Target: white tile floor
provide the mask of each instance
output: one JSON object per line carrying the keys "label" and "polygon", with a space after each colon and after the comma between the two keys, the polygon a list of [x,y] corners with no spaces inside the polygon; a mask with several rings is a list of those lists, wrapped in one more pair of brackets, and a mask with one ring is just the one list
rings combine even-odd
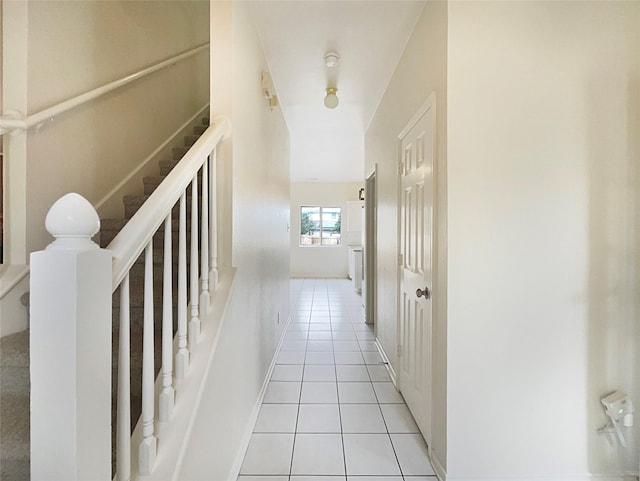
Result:
{"label": "white tile floor", "polygon": [[372,328],[364,323],[360,296],[353,291],[349,280],[306,279],[292,281],[292,318],[274,368],[242,467],[237,481],[437,481],[427,456],[425,443],[402,397],[395,389],[377,350]]}

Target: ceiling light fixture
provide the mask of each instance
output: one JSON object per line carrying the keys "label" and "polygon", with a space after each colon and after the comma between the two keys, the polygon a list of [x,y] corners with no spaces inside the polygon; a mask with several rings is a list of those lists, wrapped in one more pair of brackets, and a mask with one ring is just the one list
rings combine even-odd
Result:
{"label": "ceiling light fixture", "polygon": [[331,68],[336,67],[338,64],[339,59],[338,54],[334,52],[331,52],[326,54],[324,58],[326,67]]}
{"label": "ceiling light fixture", "polygon": [[324,104],[326,108],[330,109],[334,109],[339,105],[339,100],[336,94],[338,89],[334,87],[328,87],[326,90],[326,95],[324,100]]}

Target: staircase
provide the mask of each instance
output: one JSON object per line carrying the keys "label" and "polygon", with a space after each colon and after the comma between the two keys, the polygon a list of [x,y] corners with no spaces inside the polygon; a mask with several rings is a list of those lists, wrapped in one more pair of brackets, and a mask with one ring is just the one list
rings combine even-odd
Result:
{"label": "staircase", "polygon": [[[29,405],[30,380],[29,375],[29,330],[0,338],[0,481],[26,481],[30,480],[29,453],[30,420]],[[195,125],[192,135],[184,136],[184,146],[173,148],[171,160],[160,160],[159,165],[160,175],[143,178],[144,187],[142,194],[123,196],[124,219],[101,219],[100,246],[104,248],[108,245],[171,170],[209,126],[209,118],[202,118],[202,125]],[[143,290],[144,265],[140,257],[130,272],[131,325],[131,425],[133,430],[141,412],[142,338],[143,314]],[[154,237],[154,335],[154,351],[156,376],[160,368],[161,348],[163,228]],[[113,294],[112,379],[112,466],[115,471],[115,442],[118,342],[119,330],[119,291]],[[173,279],[176,284],[178,237],[178,224],[176,207],[172,220],[174,260]],[[174,298],[174,335],[177,302]],[[186,209],[190,211],[190,201]],[[187,249],[190,242],[187,238]],[[187,237],[190,230],[188,226]]]}
{"label": "staircase", "polygon": [[21,481],[30,479],[29,458],[29,422],[30,418],[29,405],[30,382],[29,375],[29,330],[0,338],[0,481]]}

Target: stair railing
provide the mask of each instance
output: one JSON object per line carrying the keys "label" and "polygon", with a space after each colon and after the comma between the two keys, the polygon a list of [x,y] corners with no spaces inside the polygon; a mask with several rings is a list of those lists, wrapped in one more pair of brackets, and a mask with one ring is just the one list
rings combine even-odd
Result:
{"label": "stair railing", "polygon": [[0,117],[0,135],[16,130],[26,130],[52,120],[57,116],[63,113],[80,106],[85,103],[107,94],[130,83],[149,75],[160,70],[171,66],[195,55],[209,48],[209,43],[207,43],[164,60],[99,87],[61,102],[45,109],[27,116],[23,116],[21,112],[13,112]]}
{"label": "stair railing", "polygon": [[[62,480],[111,479],[111,337],[112,295],[120,287],[120,307],[117,414],[116,480],[127,480],[153,474],[155,460],[165,440],[158,444],[157,426],[169,425],[180,397],[176,397],[176,383],[181,383],[181,396],[189,383],[189,362],[200,335],[201,322],[212,308],[212,294],[218,285],[216,175],[217,150],[220,142],[230,136],[230,121],[217,118],[105,249],[101,249],[89,239],[99,230],[99,220],[94,208],[78,194],[67,194],[54,204],[47,215],[46,228],[56,239],[46,250],[31,254],[31,378],[32,396],[31,461],[32,479]],[[130,321],[130,271],[142,255],[144,262],[144,279],[142,377],[142,413],[133,438],[131,434]],[[162,292],[161,369],[156,389],[154,367],[154,236],[163,226]],[[172,212],[178,210],[177,335],[173,336]],[[190,207],[190,255],[187,261],[187,202]],[[176,430],[169,427],[162,432],[175,435]]]}

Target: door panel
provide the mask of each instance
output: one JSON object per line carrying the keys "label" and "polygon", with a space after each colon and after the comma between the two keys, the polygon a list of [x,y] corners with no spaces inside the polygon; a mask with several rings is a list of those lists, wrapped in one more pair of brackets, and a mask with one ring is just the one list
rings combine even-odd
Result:
{"label": "door panel", "polygon": [[399,381],[400,389],[427,443],[431,441],[431,404],[432,302],[430,296],[418,296],[416,291],[431,290],[432,286],[433,175],[434,145],[434,105],[431,97],[399,136],[402,163],[400,170],[400,237],[401,255],[399,340],[400,372]]}

